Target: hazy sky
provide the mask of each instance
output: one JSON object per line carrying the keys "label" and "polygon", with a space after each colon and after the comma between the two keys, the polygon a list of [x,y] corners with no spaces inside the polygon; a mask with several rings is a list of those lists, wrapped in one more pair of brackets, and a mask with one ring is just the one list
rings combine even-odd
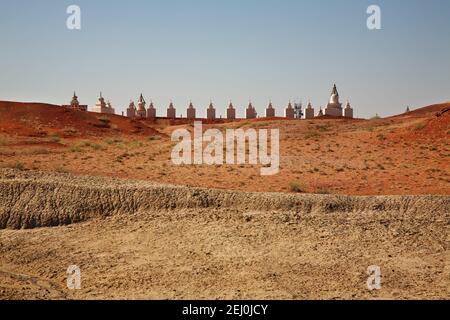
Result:
{"label": "hazy sky", "polygon": [[[177,0],[130,0],[126,1],[78,0],[0,0],[0,100],[36,101],[60,104],[69,102],[74,89],[83,104],[95,105],[99,90],[114,105],[119,113],[127,107],[130,99],[136,100],[142,91],[147,101],[153,100],[161,116],[172,98],[179,114],[184,113],[190,99],[202,115],[211,98],[221,115],[231,98],[241,117],[250,98],[261,115],[271,99],[279,115],[290,100],[310,100],[317,109],[327,103],[332,86],[336,82],[343,102],[349,99],[358,117],[369,117],[377,113],[384,116],[403,112],[407,105],[416,107],[450,100],[450,0],[371,0]],[[382,15],[382,30],[371,31],[366,28],[366,8],[372,4],[380,5]],[[81,6],[81,31],[66,29],[66,8],[72,4]]]}

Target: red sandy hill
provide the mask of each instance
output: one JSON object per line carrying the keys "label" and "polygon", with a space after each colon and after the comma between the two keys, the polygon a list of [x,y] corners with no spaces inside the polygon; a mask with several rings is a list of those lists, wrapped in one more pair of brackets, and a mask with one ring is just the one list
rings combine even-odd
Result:
{"label": "red sandy hill", "polygon": [[0,133],[12,134],[22,136],[40,137],[50,134],[58,134],[66,138],[72,137],[89,136],[100,136],[118,134],[128,134],[153,135],[159,133],[155,130],[147,126],[142,122],[115,115],[108,115],[74,110],[55,105],[40,103],[27,103],[0,101]]}
{"label": "red sandy hill", "polygon": [[280,173],[274,176],[260,176],[260,167],[251,165],[195,166],[178,166],[169,161],[173,146],[170,136],[176,127],[192,130],[191,121],[184,119],[131,120],[125,117],[78,111],[53,105],[28,103],[0,102],[0,167],[44,171],[60,171],[83,175],[107,176],[131,179],[147,180],[160,183],[259,192],[298,192],[364,195],[449,194],[450,173],[449,160],[450,112],[441,113],[450,107],[450,103],[426,107],[394,117],[368,120],[334,119],[321,118],[307,121],[287,120],[281,118],[246,120],[239,120],[229,123],[223,118],[211,123],[204,121],[205,129],[212,126],[223,131],[230,128],[278,128],[280,132]]}
{"label": "red sandy hill", "polygon": [[434,115],[450,108],[450,102],[445,103],[437,104],[426,106],[421,108],[415,109],[407,113],[400,114],[392,117],[390,118],[401,117],[421,117],[429,115]]}

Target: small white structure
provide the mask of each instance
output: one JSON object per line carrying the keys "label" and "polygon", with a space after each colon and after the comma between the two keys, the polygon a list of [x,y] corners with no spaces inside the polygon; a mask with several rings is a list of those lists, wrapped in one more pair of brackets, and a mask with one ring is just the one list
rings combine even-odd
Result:
{"label": "small white structure", "polygon": [[105,114],[115,114],[115,110],[114,109],[108,101],[108,105],[105,101],[105,100],[102,95],[102,93],[101,91],[96,104],[95,107],[92,108],[92,111],[95,112]]}
{"label": "small white structure", "polygon": [[302,119],[303,115],[303,106],[301,102],[299,103],[294,103],[294,110],[295,118],[298,119]]}
{"label": "small white structure", "polygon": [[138,101],[138,108],[137,106],[136,116],[140,118],[146,118],[147,116],[146,107],[145,109],[146,103],[144,99],[142,94],[141,94]]}
{"label": "small white structure", "polygon": [[353,109],[348,101],[347,100],[347,104],[344,110],[344,117],[348,118],[352,118],[353,119],[354,117],[353,113]]}
{"label": "small white structure", "polygon": [[295,111],[293,107],[292,106],[291,102],[289,102],[287,108],[285,110],[285,117],[289,119],[294,119],[295,117]]}
{"label": "small white structure", "polygon": [[271,101],[266,109],[266,116],[267,118],[271,118],[275,117],[275,108],[274,110],[273,106]]}
{"label": "small white structure", "polygon": [[329,101],[325,109],[325,115],[336,117],[341,117],[343,116],[343,112],[342,105],[339,101],[339,96],[336,85],[334,85],[333,88]]}
{"label": "small white structure", "polygon": [[156,108],[154,106],[152,100],[147,110],[147,118],[150,119],[155,119],[156,117]]}
{"label": "small white structure", "polygon": [[175,109],[172,101],[171,101],[168,108],[167,109],[167,118],[171,119],[175,119],[176,117],[176,109]]}
{"label": "small white structure", "polygon": [[227,119],[230,120],[235,120],[236,118],[236,111],[231,101],[227,109]]}
{"label": "small white structure", "polygon": [[187,119],[194,120],[192,119],[196,119],[196,110],[193,105],[191,101],[187,109]]}
{"label": "small white structure", "polygon": [[88,106],[86,105],[80,105],[79,101],[75,91],[73,94],[73,96],[69,105],[63,105],[63,107],[79,110],[83,111],[87,111],[88,110]]}
{"label": "small white structure", "polygon": [[312,106],[311,102],[309,102],[306,109],[305,110],[305,119],[313,119],[314,117],[314,108]]}
{"label": "small white structure", "polygon": [[212,100],[207,110],[207,119],[210,120],[215,120],[216,118],[216,111],[213,105]]}
{"label": "small white structure", "polygon": [[255,108],[253,106],[251,102],[250,102],[246,110],[246,119],[255,119],[257,117],[257,113]]}
{"label": "small white structure", "polygon": [[127,117],[131,118],[135,118],[136,116],[136,107],[133,101],[130,101],[129,107],[127,109]]}

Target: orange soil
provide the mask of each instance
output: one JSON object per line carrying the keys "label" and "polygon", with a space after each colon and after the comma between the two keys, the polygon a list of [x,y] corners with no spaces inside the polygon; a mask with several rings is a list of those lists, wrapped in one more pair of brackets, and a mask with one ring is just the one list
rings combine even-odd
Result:
{"label": "orange soil", "polygon": [[148,180],[167,183],[251,191],[291,192],[290,184],[296,183],[303,192],[367,195],[398,194],[450,194],[450,112],[436,118],[436,112],[450,106],[450,103],[430,106],[391,118],[366,120],[322,119],[308,120],[260,119],[229,122],[223,119],[213,122],[203,121],[204,130],[214,127],[224,130],[228,128],[280,128],[280,153],[281,169],[278,175],[264,177],[260,175],[259,167],[247,165],[201,166],[174,166],[169,159],[174,143],[170,141],[170,134],[176,128],[184,127],[192,130],[192,125],[185,119],[176,120],[160,119],[155,121],[143,120],[137,121],[118,116],[102,115],[42,104],[0,102],[0,166],[45,171],[63,171],[85,175],[99,175]]}
{"label": "orange soil", "polygon": [[39,137],[46,136],[50,134],[57,133],[66,138],[73,137],[100,136],[108,136],[118,134],[142,134],[149,135],[157,133],[154,130],[144,125],[140,122],[116,115],[106,115],[69,109],[54,105],[37,103],[28,103],[4,102],[0,101],[0,132],[22,136]]}

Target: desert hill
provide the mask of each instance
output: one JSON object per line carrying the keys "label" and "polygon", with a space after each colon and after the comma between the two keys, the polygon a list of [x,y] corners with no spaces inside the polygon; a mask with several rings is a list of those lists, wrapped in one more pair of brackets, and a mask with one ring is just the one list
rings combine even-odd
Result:
{"label": "desert hill", "polygon": [[445,103],[437,104],[436,104],[423,107],[412,110],[409,112],[394,116],[394,117],[411,116],[424,116],[438,113],[450,107],[450,102]]}
{"label": "desert hill", "polygon": [[[448,299],[450,286],[448,262],[450,173],[450,112],[436,116],[441,107],[431,106],[413,113],[389,118],[364,120],[332,119],[303,120],[265,119],[204,123],[204,129],[213,127],[224,131],[229,128],[275,128],[280,130],[280,174],[262,177],[258,166],[244,165],[173,165],[170,156],[173,145],[169,135],[176,128],[192,129],[192,124],[185,120],[132,121],[127,118],[74,111],[48,105],[0,103],[0,299],[347,299]],[[382,290],[367,291],[367,267],[379,265],[382,273]],[[74,264],[81,268],[81,290],[67,290],[67,267]]]}
{"label": "desert hill", "polygon": [[170,156],[174,144],[169,138],[175,128],[185,128],[192,131],[192,123],[186,119],[172,120],[164,119],[135,121],[124,117],[103,115],[71,110],[52,105],[5,102],[0,102],[0,167],[44,171],[60,171],[75,174],[137,179],[163,183],[201,187],[262,192],[270,191],[285,192],[347,194],[352,195],[393,195],[450,194],[450,148],[449,144],[450,124],[450,111],[437,118],[436,113],[450,107],[450,103],[433,105],[393,117],[367,120],[359,119],[342,119],[287,120],[278,118],[249,120],[204,122],[204,130],[214,127],[224,131],[229,128],[276,128],[280,130],[280,173],[274,176],[262,177],[258,166],[240,165],[206,166],[177,166],[172,164]]}
{"label": "desert hill", "polygon": [[[67,174],[27,172],[0,168],[0,299],[409,299],[449,299],[448,245],[449,197],[431,196],[400,196],[364,197],[325,195],[303,195],[268,193],[249,193],[160,185],[147,182],[87,177],[80,178]],[[376,264],[382,270],[382,290],[367,291],[367,267]],[[74,264],[81,268],[81,290],[67,290],[67,267]]]}
{"label": "desert hill", "polygon": [[154,130],[144,125],[140,122],[131,120],[127,118],[115,115],[106,115],[69,109],[60,106],[42,103],[27,103],[0,101],[0,132],[15,135],[37,137],[54,134],[64,137],[100,136],[122,134],[142,134],[149,135],[157,133]]}

